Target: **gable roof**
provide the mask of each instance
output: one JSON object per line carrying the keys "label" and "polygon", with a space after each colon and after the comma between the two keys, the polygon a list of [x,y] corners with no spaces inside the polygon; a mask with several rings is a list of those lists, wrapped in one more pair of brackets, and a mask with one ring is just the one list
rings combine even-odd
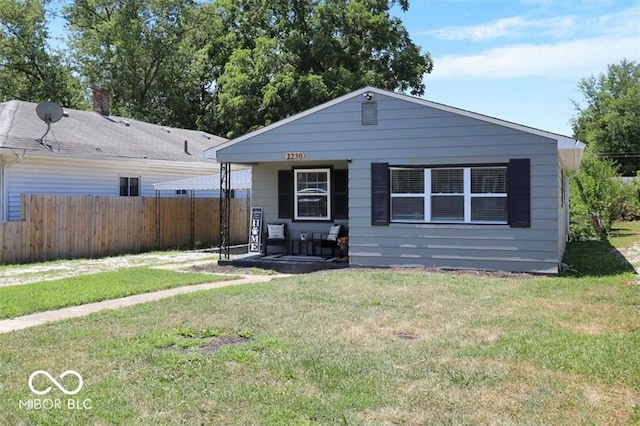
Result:
{"label": "gable roof", "polygon": [[337,98],[254,131],[216,146],[212,146],[204,151],[203,156],[215,158],[215,152],[285,125],[351,99],[361,97],[369,93],[382,95],[423,106],[455,114],[520,131],[551,139],[557,141],[559,153],[562,161],[567,169],[578,169],[585,144],[570,137],[503,120],[489,116],[419,98],[393,92],[374,87],[368,86]]}
{"label": "gable roof", "polygon": [[[60,121],[51,124],[51,129],[45,137],[43,143],[39,142],[47,130],[46,124],[37,117],[35,103],[14,100],[0,104],[0,153],[5,149],[42,153],[46,155],[63,155],[79,157],[104,158],[110,157],[165,160],[170,161],[212,161],[202,158],[204,149],[224,143],[227,139],[200,131],[168,127],[116,116],[104,116],[96,112],[71,109],[65,109],[65,115]],[[189,153],[185,153],[185,141]]]}

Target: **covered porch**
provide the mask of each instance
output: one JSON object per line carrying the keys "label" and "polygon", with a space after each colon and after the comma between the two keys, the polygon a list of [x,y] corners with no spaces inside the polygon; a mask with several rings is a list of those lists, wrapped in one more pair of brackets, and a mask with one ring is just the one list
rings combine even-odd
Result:
{"label": "covered porch", "polygon": [[348,268],[349,264],[348,257],[338,256],[325,256],[295,255],[283,253],[267,254],[248,253],[243,255],[232,258],[220,258],[218,265],[227,266],[257,268],[268,270],[272,270],[280,273],[297,274],[309,273],[324,270],[328,270]]}
{"label": "covered porch", "polygon": [[[238,266],[256,267],[290,273],[309,272],[325,269],[349,267],[348,248],[349,223],[348,210],[348,160],[314,162],[298,161],[292,163],[287,161],[271,163],[252,164],[252,186],[250,239],[248,254],[240,258],[236,256],[230,257],[228,247],[222,244],[220,248],[220,264],[231,264]],[[230,241],[224,233],[230,216],[224,209],[226,202],[224,195],[229,193],[225,186],[231,183],[231,163],[221,162],[220,191],[222,195],[221,222],[221,242]],[[254,226],[254,210],[260,210],[259,224]],[[272,230],[281,226],[281,236],[270,235]]]}

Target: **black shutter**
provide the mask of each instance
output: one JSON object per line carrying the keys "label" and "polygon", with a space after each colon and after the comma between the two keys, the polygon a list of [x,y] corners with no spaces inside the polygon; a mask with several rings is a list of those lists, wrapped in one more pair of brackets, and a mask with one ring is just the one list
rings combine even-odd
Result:
{"label": "black shutter", "polygon": [[281,219],[293,219],[294,205],[293,206],[294,199],[294,176],[292,170],[278,170],[278,217]]}
{"label": "black shutter", "polygon": [[334,218],[337,219],[348,219],[348,169],[337,169],[333,171],[334,182],[333,180],[334,196],[333,202]]}
{"label": "black shutter", "polygon": [[390,219],[389,163],[372,163],[371,166],[371,206],[372,226],[388,226]]}
{"label": "black shutter", "polygon": [[508,172],[508,203],[509,209],[508,213],[509,225],[515,227],[529,228],[531,220],[530,183],[530,159],[513,159],[509,161]]}

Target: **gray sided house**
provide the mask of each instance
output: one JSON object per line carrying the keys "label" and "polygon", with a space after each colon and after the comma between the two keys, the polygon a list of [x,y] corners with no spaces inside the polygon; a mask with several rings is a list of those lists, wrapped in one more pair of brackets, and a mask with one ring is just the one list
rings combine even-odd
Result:
{"label": "gray sided house", "polygon": [[[154,184],[216,173],[220,171],[220,165],[202,155],[204,149],[223,143],[226,139],[199,131],[168,127],[110,115],[108,105],[108,93],[97,91],[102,96],[94,96],[94,111],[65,109],[65,114],[58,122],[52,123],[50,131],[45,134],[48,126],[36,115],[36,104],[17,100],[0,103],[0,221],[16,221],[21,219],[21,194],[29,194],[113,196],[156,196]],[[181,190],[164,191],[161,196],[185,196],[189,187]],[[217,196],[217,191],[199,191],[197,196]]]}
{"label": "gray sided house", "polygon": [[571,138],[432,102],[371,87],[367,87],[205,151],[205,156],[215,157],[219,162],[253,165],[252,206],[264,208],[264,223],[288,223],[289,236],[296,237],[301,232],[328,231],[331,223],[347,225],[349,237],[349,263],[355,266],[410,266],[557,273],[565,248],[568,231],[568,195],[567,172],[579,168],[584,144]]}

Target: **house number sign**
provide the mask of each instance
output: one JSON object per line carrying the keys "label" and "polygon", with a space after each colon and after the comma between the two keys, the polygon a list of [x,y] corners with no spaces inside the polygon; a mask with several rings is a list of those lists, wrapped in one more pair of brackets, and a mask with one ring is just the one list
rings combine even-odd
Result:
{"label": "house number sign", "polygon": [[285,155],[286,160],[303,160],[305,155],[304,156],[304,152],[287,152]]}

